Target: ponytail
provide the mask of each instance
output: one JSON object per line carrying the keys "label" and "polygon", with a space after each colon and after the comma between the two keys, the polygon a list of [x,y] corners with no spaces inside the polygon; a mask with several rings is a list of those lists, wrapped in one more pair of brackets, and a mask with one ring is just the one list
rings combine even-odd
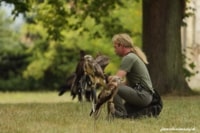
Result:
{"label": "ponytail", "polygon": [[145,54],[139,47],[135,46],[132,48],[132,52],[136,54],[145,64],[149,64],[149,63]]}

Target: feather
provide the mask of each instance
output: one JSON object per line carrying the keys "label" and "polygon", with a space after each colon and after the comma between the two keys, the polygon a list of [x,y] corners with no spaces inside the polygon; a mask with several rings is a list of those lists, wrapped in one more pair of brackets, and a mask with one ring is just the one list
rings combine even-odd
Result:
{"label": "feather", "polygon": [[82,100],[82,91],[80,83],[81,78],[84,76],[84,70],[82,66],[84,65],[84,60],[85,52],[81,50],[80,53],[80,58],[78,63],[77,64],[75,72],[75,77],[73,83],[71,87],[71,91],[72,99],[74,99],[78,93],[79,102],[80,101]]}
{"label": "feather", "polygon": [[104,72],[105,67],[109,64],[110,60],[108,56],[104,55],[98,55],[95,59],[95,60],[101,67]]}
{"label": "feather", "polygon": [[67,90],[71,88],[72,85],[75,78],[75,73],[73,73],[73,74],[68,77],[67,76],[66,83],[66,84],[60,88],[59,94],[58,95],[60,96],[64,94]]}
{"label": "feather", "polygon": [[120,82],[121,84],[121,80],[117,77],[115,76],[111,76],[111,78],[109,78],[109,82],[105,88],[99,93],[96,105],[94,109],[94,110],[91,111],[90,116],[93,114],[96,119],[98,118],[100,111],[101,108],[103,104],[105,104],[107,101],[108,103],[108,110],[109,111],[108,114],[112,113],[110,112],[111,110],[113,114],[113,106],[114,105],[110,104],[109,103],[112,103],[113,99],[116,94],[118,90],[117,87]]}

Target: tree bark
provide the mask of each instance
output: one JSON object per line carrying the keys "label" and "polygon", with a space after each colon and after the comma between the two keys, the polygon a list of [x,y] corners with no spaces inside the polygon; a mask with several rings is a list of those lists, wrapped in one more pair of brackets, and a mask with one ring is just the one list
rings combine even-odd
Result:
{"label": "tree bark", "polygon": [[165,94],[175,92],[181,94],[185,94],[191,92],[191,90],[188,85],[185,79],[183,71],[183,61],[181,49],[181,35],[180,31],[182,19],[183,7],[184,9],[182,2],[185,2],[185,0],[143,0],[143,48],[145,52],[150,63],[148,66],[154,87],[156,89],[162,94]]}

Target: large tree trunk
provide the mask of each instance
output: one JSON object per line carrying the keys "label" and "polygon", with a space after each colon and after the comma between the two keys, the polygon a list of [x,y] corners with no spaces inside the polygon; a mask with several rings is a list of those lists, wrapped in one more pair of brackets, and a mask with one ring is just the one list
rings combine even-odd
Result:
{"label": "large tree trunk", "polygon": [[150,63],[148,66],[154,87],[156,89],[162,94],[170,93],[174,92],[182,94],[185,92],[187,93],[191,91],[184,77],[183,69],[183,62],[181,48],[181,35],[180,30],[182,18],[183,4],[184,0],[143,0],[143,46],[145,53],[146,53]]}

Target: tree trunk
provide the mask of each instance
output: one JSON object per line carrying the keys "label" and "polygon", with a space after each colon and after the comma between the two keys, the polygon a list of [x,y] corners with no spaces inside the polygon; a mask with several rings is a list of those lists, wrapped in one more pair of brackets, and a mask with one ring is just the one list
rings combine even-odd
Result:
{"label": "tree trunk", "polygon": [[156,89],[162,94],[165,94],[175,92],[181,94],[191,92],[191,90],[188,85],[185,79],[183,71],[183,61],[181,49],[181,35],[180,31],[182,19],[183,4],[182,3],[186,0],[143,0],[143,48],[145,52],[150,63],[148,66],[154,87]]}

